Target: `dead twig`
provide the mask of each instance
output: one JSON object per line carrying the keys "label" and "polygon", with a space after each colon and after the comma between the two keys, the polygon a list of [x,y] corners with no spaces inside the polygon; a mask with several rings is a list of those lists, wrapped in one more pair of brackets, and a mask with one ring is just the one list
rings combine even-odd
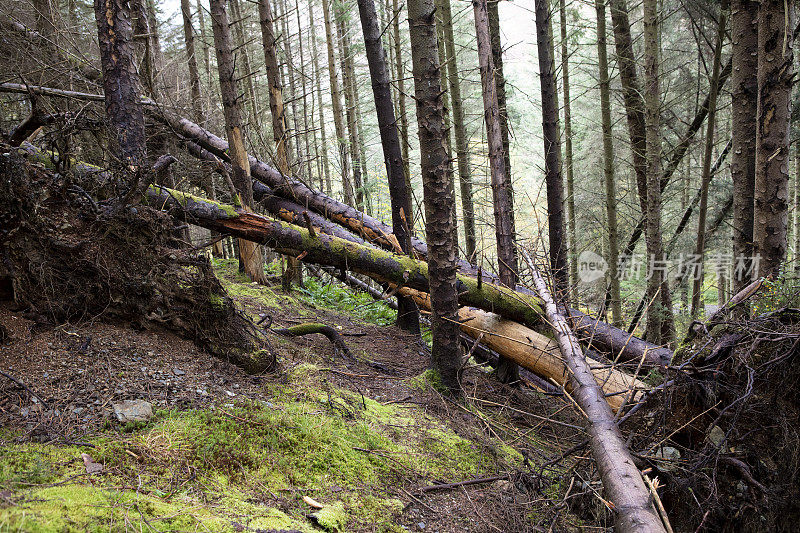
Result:
{"label": "dead twig", "polygon": [[0,374],[2,375],[20,387],[27,391],[30,395],[38,400],[49,410],[49,406],[45,400],[40,396],[34,392],[26,385],[20,380],[11,375],[4,371],[0,370]]}
{"label": "dead twig", "polygon": [[508,474],[502,474],[504,475],[499,475],[472,479],[459,482],[449,483],[430,485],[419,489],[419,491],[423,493],[440,490],[446,490],[466,486],[487,483],[500,480],[507,480],[511,476]]}

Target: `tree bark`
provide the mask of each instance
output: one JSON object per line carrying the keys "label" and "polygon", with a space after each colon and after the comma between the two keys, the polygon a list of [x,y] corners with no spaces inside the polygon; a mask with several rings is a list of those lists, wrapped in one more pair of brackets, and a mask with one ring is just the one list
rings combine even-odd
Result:
{"label": "tree bark", "polygon": [[705,249],[705,242],[706,220],[708,205],[708,193],[711,177],[711,161],[715,135],[717,97],[719,81],[721,54],[726,29],[728,4],[727,0],[722,0],[719,17],[710,84],[709,107],[703,162],[698,215],[698,227],[696,237],[695,255],[699,263],[699,269],[695,273],[693,284],[691,308],[691,317],[697,317],[700,310],[702,286],[704,278],[704,263],[703,256]]}
{"label": "tree bark", "polygon": [[199,75],[195,51],[194,32],[192,25],[191,8],[189,0],[181,0],[181,9],[183,21],[184,38],[190,82],[191,102],[193,114],[193,118],[199,125],[204,122],[202,114],[202,102]]}
{"label": "tree bark", "polygon": [[781,0],[762,0],[758,13],[758,100],[756,132],[756,167],[754,201],[754,254],[760,257],[756,278],[771,275],[777,278],[781,273],[781,267],[786,257],[787,239],[790,126],[792,104],[791,93],[794,70],[793,53],[794,3]]}
{"label": "tree bark", "polygon": [[448,84],[451,106],[451,112],[458,167],[463,223],[465,240],[464,241],[467,260],[471,262],[475,261],[476,249],[475,223],[471,173],[464,111],[459,76],[458,64],[454,36],[450,0],[439,0],[438,4],[440,13],[447,61],[447,72]]}
{"label": "tree bark", "polygon": [[290,175],[290,169],[287,150],[287,128],[283,97],[283,89],[281,81],[277,53],[277,40],[274,27],[274,19],[269,0],[259,0],[258,6],[267,81],[269,88],[269,102],[272,120],[273,139],[276,145],[276,161],[280,172],[286,175]]}
{"label": "tree bark", "polygon": [[334,37],[332,29],[330,8],[328,0],[322,0],[326,37],[329,75],[330,79],[330,89],[339,156],[342,180],[343,197],[345,203],[352,206],[354,202],[354,193],[350,173],[347,141],[344,124],[344,114],[336,69],[336,61],[334,49]]}
{"label": "tree bark", "polygon": [[[228,143],[230,162],[233,170],[231,178],[238,194],[237,203],[245,210],[252,209],[253,197],[249,158],[245,148],[242,130],[241,116],[231,42],[230,28],[223,0],[210,0],[211,14],[219,74],[219,78]],[[263,250],[251,240],[239,239],[239,256],[248,277],[257,283],[267,283],[263,267]]]}
{"label": "tree bark", "polygon": [[[481,342],[504,357],[546,379],[566,388],[569,393],[574,392],[569,369],[565,366],[559,346],[554,340],[532,329],[489,312],[463,306],[459,313],[462,331],[476,339],[481,338]],[[627,402],[634,401],[638,391],[645,390],[649,387],[643,382],[626,373],[610,368],[597,361],[587,360],[587,363],[594,365],[592,372],[612,410],[617,411]]]}
{"label": "tree bark", "polygon": [[[444,35],[441,18],[440,0],[435,0],[436,10],[437,15],[436,19],[437,39],[440,68],[440,83],[443,93],[443,128],[445,132],[445,147],[448,154],[448,164],[450,168],[450,173],[453,174],[453,158],[452,141],[451,137],[452,131],[450,112],[449,106],[447,73],[447,56],[445,48]],[[450,181],[451,193],[454,201],[451,207],[451,228],[453,232],[456,253],[459,254],[458,237],[458,218],[456,204],[455,183],[455,179]]]}
{"label": "tree bark", "polygon": [[458,321],[459,293],[457,282],[456,252],[451,223],[451,212],[453,201],[449,158],[444,141],[442,93],[435,22],[435,9],[434,0],[410,0],[407,4],[408,8],[419,137],[427,238],[430,244],[428,249],[429,289],[432,305],[432,355],[434,368],[439,372],[443,385],[454,395],[460,394],[460,378],[461,356]]}
{"label": "tree bark", "polygon": [[342,3],[333,5],[335,25],[337,32],[345,102],[345,112],[349,143],[349,151],[353,170],[354,206],[359,211],[363,209],[363,190],[361,162],[359,156],[359,143],[357,127],[356,108],[355,97],[353,91],[354,84],[353,80],[354,72],[351,61],[350,41],[345,21],[346,14],[346,8]]}
{"label": "tree bark", "polygon": [[549,250],[551,268],[555,281],[556,291],[560,299],[567,299],[569,287],[563,205],[564,197],[559,133],[558,128],[558,107],[556,103],[556,89],[550,43],[550,16],[549,5],[546,0],[536,0],[535,5],[537,43],[542,101],[543,134],[545,157],[545,176],[547,193]]}
{"label": "tree bark", "polygon": [[[409,140],[409,131],[405,87],[405,75],[402,50],[402,44],[400,30],[400,14],[402,10],[398,0],[393,0],[393,9],[394,13],[393,22],[393,30],[397,76],[398,103],[400,126],[401,147],[403,151],[403,157],[406,183],[408,191],[413,192],[411,183],[409,151],[410,147]],[[409,223],[409,229],[413,231],[413,214],[409,213],[408,221]]]}
{"label": "tree bark", "polygon": [[[597,19],[597,40],[600,96],[601,106],[603,141],[605,198],[608,233],[608,263],[611,267],[609,274],[609,281],[611,296],[609,304],[612,314],[612,324],[619,327],[623,324],[622,317],[619,276],[617,272],[618,258],[617,203],[614,169],[613,135],[611,117],[610,88],[607,53],[605,0],[596,0],[595,4]],[[568,172],[571,173],[571,160],[567,165]],[[576,250],[572,248],[573,258]],[[566,38],[562,31],[562,39]],[[574,218],[574,212],[569,215]],[[567,91],[565,82],[565,96]],[[562,16],[562,25],[565,22]],[[562,54],[567,53],[562,49]],[[574,202],[571,208],[574,210]],[[571,230],[574,231],[574,223]]]}
{"label": "tree bark", "polygon": [[659,20],[657,0],[644,0],[645,84],[645,108],[647,183],[646,238],[648,253],[648,265],[653,265],[648,273],[648,299],[651,303],[647,316],[647,338],[657,343],[666,343],[672,339],[672,310],[669,286],[665,270],[665,260],[663,252],[661,229],[661,144],[660,121],[660,83],[659,60],[660,56],[659,33]]}
{"label": "tree bark", "polygon": [[611,0],[611,15],[613,26],[618,69],[619,69],[628,128],[639,201],[643,218],[647,211],[646,148],[645,107],[642,90],[639,84],[626,0]]}
{"label": "tree bark", "polygon": [[[290,146],[293,142],[295,150],[295,158],[294,162],[289,161],[289,168],[296,168],[296,173],[300,179],[307,179],[305,172],[305,165],[306,157],[303,152],[301,140],[299,136],[299,118],[301,114],[298,110],[298,96],[296,84],[296,71],[292,49],[291,29],[289,23],[289,8],[287,0],[277,0],[276,4],[281,8],[276,14],[276,18],[282,22],[282,30],[280,34],[282,41],[282,49],[284,57],[285,76],[284,80],[288,78],[289,94],[288,102],[291,107],[291,115],[292,127],[289,126],[288,119],[285,119],[285,127],[287,132],[291,131],[291,134],[287,133],[285,138],[287,157],[290,152]],[[286,108],[283,113],[286,114]]]}
{"label": "tree bark", "polygon": [[244,25],[246,18],[242,14],[239,0],[228,0],[233,18],[231,25],[234,31],[235,43],[235,51],[242,55],[236,57],[237,63],[241,58],[241,66],[239,72],[239,78],[243,80],[248,97],[245,101],[249,116],[248,124],[255,128],[259,127],[258,103],[253,80],[253,71],[251,66],[250,55],[248,49],[248,40],[244,29]]}
{"label": "tree bark", "polygon": [[56,29],[54,12],[57,12],[53,5],[53,0],[33,0],[33,5],[35,12],[36,30],[46,39],[50,40],[53,45],[55,45]]}
{"label": "tree bark", "polygon": [[732,72],[731,104],[732,132],[731,176],[733,181],[734,194],[733,215],[733,251],[735,271],[733,278],[734,292],[738,292],[748,285],[752,274],[743,275],[752,268],[753,244],[753,214],[756,161],[756,116],[758,97],[758,80],[752,73],[757,72],[758,30],[757,22],[758,10],[758,3],[752,0],[733,0],[731,8]]}
{"label": "tree bark", "polygon": [[[492,57],[494,68],[494,76],[499,112],[500,132],[502,139],[503,155],[505,166],[506,181],[511,205],[513,209],[513,185],[510,155],[510,133],[508,121],[506,90],[506,84],[504,75],[502,45],[499,22],[499,12],[498,8],[499,0],[487,0],[487,10],[489,31],[491,42]],[[511,220],[512,239],[515,239],[516,232],[515,215],[512,208],[509,215]]]}
{"label": "tree bark", "polygon": [[105,100],[105,110],[111,126],[112,133],[119,146],[119,161],[129,178],[130,192],[142,186],[146,153],[144,123],[144,118],[139,95],[140,84],[133,53],[133,30],[129,3],[124,0],[95,0],[94,7],[98,31]]}
{"label": "tree bark", "polygon": [[[212,82],[213,76],[211,70],[210,56],[211,48],[208,44],[204,12],[204,8],[200,0],[197,0],[197,6],[200,34],[201,46],[203,50],[203,58],[206,77],[208,84],[208,92],[209,98],[212,91]],[[210,107],[210,99],[209,101],[209,109]]]}
{"label": "tree bark", "polygon": [[311,160],[311,153],[310,149],[309,138],[313,136],[313,132],[309,128],[309,113],[306,82],[308,77],[305,70],[306,55],[303,45],[303,26],[300,14],[299,0],[295,0],[295,7],[298,29],[298,48],[300,59],[300,86],[302,105],[302,115],[304,128],[303,137],[305,152],[305,160],[301,162],[302,167],[306,169],[306,174],[310,182],[312,181]]}
{"label": "tree bark", "polygon": [[332,193],[330,167],[327,146],[328,146],[327,139],[325,116],[322,97],[321,80],[321,73],[318,56],[316,30],[314,20],[314,11],[313,6],[309,6],[309,23],[311,30],[312,51],[315,83],[316,85],[317,103],[321,137],[322,169],[324,177],[324,188],[323,185],[323,176],[320,177],[320,190],[324,190],[329,197]]}
{"label": "tree bark", "polygon": [[[513,203],[506,166],[500,119],[501,110],[498,103],[494,60],[492,56],[492,48],[487,0],[473,0],[473,7],[476,31],[479,65],[481,75],[484,110],[490,166],[498,266],[501,282],[510,287],[515,287],[518,279],[518,269],[514,238]],[[498,368],[498,375],[503,382],[512,382],[518,380],[518,371],[516,365],[506,359]]]}
{"label": "tree bark", "polygon": [[[402,153],[391,96],[385,53],[381,39],[381,32],[373,0],[358,0],[358,4],[367,58],[369,66],[377,117],[387,173],[392,211],[392,222],[394,231],[403,253],[412,253],[411,236],[407,229],[410,215],[410,194],[406,187]],[[420,332],[417,306],[412,299],[398,296],[398,308],[397,323],[402,329],[416,333]]]}
{"label": "tree bark", "polygon": [[604,394],[594,377],[575,335],[570,329],[566,319],[559,311],[544,281],[528,258],[536,290],[543,301],[545,313],[561,351],[561,356],[570,372],[574,399],[586,415],[590,443],[604,489],[616,512],[615,521],[616,529],[621,532],[664,532],[665,528],[651,505],[651,496],[617,426],[613,411],[604,398]]}
{"label": "tree bark", "polygon": [[[569,247],[568,245],[571,299],[577,303],[578,267],[574,189],[571,109],[569,75],[568,39],[565,0],[560,0],[559,4],[561,47],[561,63],[564,106],[564,147],[567,194],[568,233]],[[616,260],[609,255],[609,264],[616,265]],[[601,65],[601,100],[603,91],[602,70]],[[605,35],[603,35],[603,53],[605,56]],[[609,243],[611,240],[611,228],[609,224]],[[605,149],[605,129],[604,131],[604,151]],[[601,44],[598,40],[598,52]],[[599,17],[598,19],[598,36],[599,34]],[[605,59],[607,76],[607,59]]]}

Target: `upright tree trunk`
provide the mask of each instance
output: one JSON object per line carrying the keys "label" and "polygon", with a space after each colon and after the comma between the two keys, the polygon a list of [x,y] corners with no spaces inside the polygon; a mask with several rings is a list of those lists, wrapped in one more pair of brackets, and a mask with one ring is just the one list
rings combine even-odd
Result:
{"label": "upright tree trunk", "polygon": [[357,126],[356,107],[353,79],[354,75],[350,55],[350,41],[347,32],[346,19],[346,5],[334,3],[334,18],[338,37],[340,61],[343,77],[343,86],[345,101],[345,112],[347,123],[349,147],[353,172],[353,186],[355,190],[355,207],[360,211],[363,207],[363,191],[361,161],[359,157],[359,143]]}
{"label": "upright tree trunk", "polygon": [[[577,269],[577,260],[576,216],[575,214],[572,137],[570,90],[569,79],[569,64],[568,41],[565,0],[560,0],[560,20],[562,79],[564,106],[564,148],[567,194],[568,229],[569,239],[569,263],[570,281],[573,301],[577,303],[577,286],[578,282]],[[603,92],[602,71],[603,67],[601,65],[601,97]],[[603,52],[605,55],[605,35],[603,35]],[[598,33],[599,31],[599,18],[600,14],[598,10]],[[613,161],[612,163],[612,185],[613,183]],[[604,130],[604,151],[605,149],[605,128]],[[609,241],[611,236],[611,230],[609,226]],[[609,264],[616,265],[616,259]],[[601,44],[598,40],[598,52]],[[613,231],[616,232],[616,223]],[[603,17],[605,11],[603,5]]]}
{"label": "upright tree trunk", "polygon": [[[373,0],[358,0],[358,4],[367,58],[369,66],[376,110],[388,179],[394,232],[403,252],[407,254],[411,253],[411,236],[407,228],[411,205],[409,192],[406,186],[401,148],[392,101],[385,54],[381,40],[381,32]],[[400,328],[419,334],[419,317],[416,304],[411,298],[398,296],[398,308],[397,323]]]}
{"label": "upright tree trunk", "polygon": [[292,129],[286,120],[285,125],[288,132],[291,128],[292,134],[286,135],[287,155],[290,151],[290,139],[294,145],[295,153],[294,166],[290,161],[289,166],[297,168],[298,175],[305,180],[305,156],[302,149],[302,143],[300,137],[299,119],[300,115],[297,106],[298,102],[296,82],[296,71],[291,43],[292,43],[289,21],[289,6],[285,0],[278,0],[278,4],[281,10],[276,17],[281,20],[283,29],[281,33],[284,58],[285,74],[289,84],[289,102],[291,110]]}
{"label": "upright tree trunk", "polygon": [[[397,76],[398,104],[400,124],[401,147],[403,151],[403,156],[405,175],[408,190],[413,193],[410,175],[410,165],[409,152],[410,148],[409,139],[409,128],[406,102],[405,83],[405,74],[402,50],[402,43],[400,31],[400,14],[403,9],[398,0],[393,0],[393,30]],[[413,216],[409,214],[409,226],[413,231]]]}
{"label": "upright tree trunk", "polygon": [[642,215],[646,217],[647,207],[647,176],[646,145],[645,108],[642,89],[638,80],[635,55],[633,48],[627,4],[626,0],[610,0],[611,14],[615,39],[615,47],[626,113],[634,171],[636,175],[636,184]]}
{"label": "upright tree trunk", "polygon": [[[494,63],[492,53],[487,0],[473,0],[473,6],[476,31],[478,54],[484,104],[484,115],[486,127],[492,189],[498,266],[501,282],[508,287],[515,287],[518,279],[518,266],[514,240],[513,213],[513,203],[508,176],[506,172],[503,140],[501,132],[500,116],[501,112],[498,104]],[[499,378],[506,383],[518,380],[518,367],[508,360],[502,360],[497,369]]]}
{"label": "upright tree trunk", "polygon": [[793,52],[794,3],[782,0],[762,0],[758,13],[758,97],[756,147],[756,168],[754,202],[754,251],[759,260],[759,268],[756,276],[779,275],[787,250],[787,233],[790,129],[792,80],[794,75]]}
{"label": "upright tree trunk", "polygon": [[[269,89],[269,102],[272,119],[273,138],[276,144],[276,161],[280,172],[285,175],[291,175],[287,144],[287,130],[282,87],[277,56],[277,48],[276,35],[274,29],[274,21],[269,0],[259,0],[258,6],[263,48],[265,59],[265,67]],[[291,290],[292,281],[302,284],[301,264],[292,257],[287,257],[288,266],[282,277],[282,285],[284,290]]]}
{"label": "upright tree trunk", "polygon": [[199,124],[203,124],[201,92],[199,76],[194,43],[194,31],[192,26],[191,9],[189,0],[181,0],[181,9],[183,21],[184,37],[190,81],[191,101],[194,120]]}
{"label": "upright tree trunk", "polygon": [[[210,0],[212,22],[219,75],[219,79],[229,150],[230,160],[233,171],[231,177],[238,196],[235,203],[247,210],[252,209],[253,201],[252,183],[250,175],[250,165],[244,142],[242,130],[241,115],[233,56],[229,23],[223,0]],[[267,283],[263,265],[264,260],[261,246],[247,240],[239,239],[238,246],[240,260],[248,277],[259,283]]]}
{"label": "upright tree trunk", "polygon": [[57,9],[54,9],[53,0],[33,0],[33,5],[35,12],[35,26],[40,35],[51,42],[51,44],[56,44],[54,40],[56,36],[55,18],[54,13],[57,13]]}
{"label": "upright tree trunk", "polygon": [[[445,40],[441,20],[441,11],[439,7],[439,1],[435,0],[436,7],[438,15],[436,23],[438,48],[440,68],[440,82],[445,98],[443,101],[443,124],[445,132],[445,143],[447,152],[450,156],[449,161],[451,175],[453,172],[453,164],[451,135],[452,131],[450,113],[447,96],[448,89],[447,72],[447,56],[444,42]],[[454,199],[454,203],[451,207],[451,225],[454,235],[454,241],[456,244],[456,251],[458,254],[458,230],[457,211],[455,201],[455,180],[451,180],[452,194]]]}
{"label": "upright tree trunk", "polygon": [[691,314],[694,318],[699,314],[701,303],[701,295],[704,276],[704,263],[703,256],[705,249],[706,220],[708,207],[708,193],[711,177],[711,167],[712,151],[714,146],[716,107],[720,72],[721,54],[727,22],[727,14],[728,4],[727,0],[722,0],[718,24],[711,78],[710,82],[709,107],[702,170],[700,203],[698,213],[698,228],[696,236],[695,256],[699,262],[699,267],[695,274],[692,293]]}
{"label": "upright tree trunk", "polygon": [[665,257],[663,253],[661,227],[661,154],[660,119],[660,81],[659,64],[660,60],[658,0],[644,0],[645,96],[646,149],[647,177],[646,241],[649,254],[648,265],[652,265],[648,274],[648,301],[652,302],[648,310],[647,321],[648,340],[658,343],[668,343],[672,338],[672,312],[670,292],[667,277]]}
{"label": "upright tree trunk", "polygon": [[438,0],[437,4],[442,25],[447,63],[447,76],[451,106],[454,137],[456,148],[461,198],[465,250],[468,261],[474,261],[476,252],[475,222],[471,172],[469,156],[468,141],[465,124],[465,116],[462,100],[457,57],[455,46],[450,0]]}
{"label": "upright tree trunk", "polygon": [[[199,124],[203,124],[205,121],[203,115],[201,87],[198,69],[191,12],[191,5],[189,0],[181,0],[181,8],[183,23],[184,37],[189,74],[192,111],[194,116],[194,120]],[[206,192],[210,200],[216,200],[216,192],[214,184],[214,178],[212,174],[205,182],[205,186]],[[212,246],[212,255],[219,258],[224,257],[224,252],[221,240],[216,240]],[[212,238],[216,238],[217,234],[212,231]]]}
{"label": "upright tree trunk", "polygon": [[300,59],[300,86],[302,105],[302,114],[304,130],[303,137],[306,160],[301,162],[305,168],[309,182],[312,182],[311,161],[311,154],[309,140],[312,133],[309,128],[309,113],[307,93],[306,82],[307,77],[305,68],[306,62],[306,56],[303,45],[303,26],[300,15],[299,0],[295,0],[295,7],[298,26],[298,47]]}
{"label": "upright tree trunk", "polygon": [[148,95],[155,98],[155,82],[154,69],[155,71],[153,52],[151,45],[149,20],[147,15],[146,0],[131,0],[131,7],[133,19],[133,39],[135,54],[143,90]]}
{"label": "upright tree trunk", "polygon": [[213,76],[211,71],[210,56],[211,48],[208,43],[205,21],[204,8],[200,0],[196,0],[200,32],[201,47],[203,51],[203,59],[206,77],[209,87],[209,94],[210,96]]}
{"label": "upright tree trunk", "polygon": [[564,197],[558,124],[558,107],[556,103],[556,89],[551,52],[549,28],[551,24],[549,6],[547,0],[536,0],[535,5],[537,43],[542,102],[543,133],[545,157],[545,174],[547,194],[549,247],[550,262],[553,273],[558,300],[564,302],[568,296],[569,286],[563,206]]}
{"label": "upright tree trunk", "polygon": [[442,91],[440,83],[434,0],[410,0],[407,4],[408,10],[418,123],[424,200],[426,217],[426,233],[429,241],[428,260],[430,294],[432,306],[432,355],[434,368],[439,372],[443,385],[454,394],[460,394],[459,376],[461,364],[458,317],[458,293],[456,285],[456,257],[450,220],[451,206],[454,200],[451,194],[450,181],[452,177],[444,141]]}
{"label": "upright tree trunk", "polygon": [[[161,48],[161,41],[158,28],[158,21],[156,15],[156,6],[154,0],[145,0],[146,15],[148,20],[148,26],[150,30],[148,37],[152,57],[153,77],[157,79],[163,67],[163,56]],[[162,76],[157,85],[162,86],[163,89],[164,80]]]}
{"label": "upright tree trunk", "polygon": [[112,132],[119,146],[119,162],[128,174],[130,191],[136,191],[142,184],[146,154],[144,118],[140,102],[140,84],[133,53],[133,29],[129,3],[125,0],[95,0],[94,8],[98,31],[106,114],[109,120]]}
{"label": "upright tree trunk", "polygon": [[322,0],[327,47],[329,78],[330,76],[330,88],[334,119],[335,129],[338,144],[344,202],[352,206],[354,202],[354,193],[350,176],[347,141],[344,124],[344,115],[336,70],[336,61],[334,49],[334,42],[335,38],[332,31],[330,7],[328,0]]}
{"label": "upright tree trunk", "polygon": [[328,157],[326,124],[322,97],[321,80],[321,71],[319,63],[313,5],[309,5],[309,23],[311,31],[312,50],[314,73],[316,88],[318,112],[321,137],[322,169],[324,177],[320,176],[320,190],[324,190],[330,197],[331,193],[331,188],[330,166]]}
{"label": "upright tree trunk", "polygon": [[372,217],[372,209],[368,186],[369,184],[368,163],[366,155],[366,149],[365,134],[361,109],[361,102],[357,77],[355,73],[353,56],[349,56],[350,68],[353,73],[351,80],[353,84],[352,88],[355,105],[355,117],[357,129],[358,151],[360,159],[360,166],[362,174],[362,186],[361,190],[363,195],[362,202],[364,212]]}
{"label": "upright tree trunk", "polygon": [[287,150],[287,128],[283,97],[283,92],[277,55],[277,39],[274,27],[274,20],[269,0],[259,0],[258,6],[267,81],[269,88],[269,102],[272,120],[273,138],[276,146],[275,151],[278,170],[286,175],[290,175],[290,168]]}
{"label": "upright tree trunk", "polygon": [[487,0],[487,12],[493,64],[494,68],[494,77],[496,88],[499,113],[500,132],[502,139],[503,156],[505,163],[505,172],[511,207],[510,214],[512,237],[516,234],[513,194],[513,186],[510,155],[510,134],[508,120],[506,90],[506,85],[503,68],[502,45],[499,23],[498,0]]}
{"label": "upright tree trunk", "polygon": [[[617,202],[614,166],[613,135],[611,117],[610,88],[607,53],[605,0],[596,0],[595,5],[597,17],[597,39],[599,78],[603,139],[604,171],[605,194],[608,235],[608,262],[610,266],[609,279],[611,295],[610,306],[613,317],[612,323],[618,327],[623,323],[622,318],[619,277],[615,268],[618,263]],[[566,169],[571,172],[569,162]],[[574,259],[575,251],[573,247],[572,254]],[[562,48],[562,54],[566,53]]]}
{"label": "upright tree trunk", "polygon": [[242,13],[239,0],[229,0],[231,11],[233,17],[232,26],[234,31],[235,41],[235,51],[240,53],[236,59],[241,61],[241,65],[239,73],[240,78],[244,83],[248,98],[246,100],[249,117],[248,123],[254,128],[258,128],[258,106],[257,97],[253,81],[253,74],[248,47],[248,40],[244,30],[245,18]]}

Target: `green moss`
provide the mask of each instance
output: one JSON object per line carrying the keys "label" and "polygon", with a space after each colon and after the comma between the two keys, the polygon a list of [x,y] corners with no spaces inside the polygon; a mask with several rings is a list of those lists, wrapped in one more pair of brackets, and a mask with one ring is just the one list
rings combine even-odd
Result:
{"label": "green moss", "polygon": [[442,385],[441,377],[437,370],[433,369],[426,369],[423,373],[408,380],[407,383],[410,388],[420,390],[424,390],[430,387],[441,393],[447,393],[446,388]]}
{"label": "green moss", "polygon": [[156,192],[166,191],[180,204],[185,207],[192,203],[208,204],[224,212],[227,218],[237,218],[239,214],[237,207],[226,204],[194,195],[189,193],[154,185],[150,185],[150,189]]}
{"label": "green moss", "polygon": [[45,532],[111,532],[143,529],[149,531],[187,531],[232,532],[237,530],[234,524],[242,522],[248,527],[266,529],[299,529],[303,531],[314,531],[305,524],[294,520],[276,509],[259,509],[240,501],[240,506],[232,507],[228,498],[222,505],[206,506],[199,501],[184,495],[169,499],[131,490],[106,489],[90,485],[62,485],[32,490],[13,506],[0,510],[0,530],[8,531]]}
{"label": "green moss", "polygon": [[342,532],[347,522],[347,514],[341,501],[326,506],[312,514],[317,524],[326,531],[335,532]]}
{"label": "green moss", "polygon": [[212,292],[209,292],[209,301],[212,306],[218,309],[224,309],[226,305],[225,298]]}

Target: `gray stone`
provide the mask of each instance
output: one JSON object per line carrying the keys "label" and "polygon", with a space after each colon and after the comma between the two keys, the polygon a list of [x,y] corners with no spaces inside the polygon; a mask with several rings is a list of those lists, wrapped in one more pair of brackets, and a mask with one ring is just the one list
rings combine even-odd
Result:
{"label": "gray stone", "polygon": [[417,524],[420,529],[423,530],[425,529],[426,525],[424,522],[420,522]]}
{"label": "gray stone", "polygon": [[179,368],[175,367],[172,371],[174,375],[178,376],[182,376],[185,375],[185,371],[184,371]]}
{"label": "gray stone", "polygon": [[674,447],[664,446],[655,452],[655,457],[659,458],[664,460],[658,462],[658,469],[665,472],[670,472],[675,470],[678,468],[681,455],[680,451]]}
{"label": "gray stone", "polygon": [[126,400],[118,403],[113,403],[113,407],[116,418],[121,422],[140,422],[149,420],[153,415],[152,406],[149,402],[142,400]]}
{"label": "gray stone", "polygon": [[725,441],[726,437],[724,430],[715,424],[709,431],[706,438],[708,442],[716,448],[721,448]]}

